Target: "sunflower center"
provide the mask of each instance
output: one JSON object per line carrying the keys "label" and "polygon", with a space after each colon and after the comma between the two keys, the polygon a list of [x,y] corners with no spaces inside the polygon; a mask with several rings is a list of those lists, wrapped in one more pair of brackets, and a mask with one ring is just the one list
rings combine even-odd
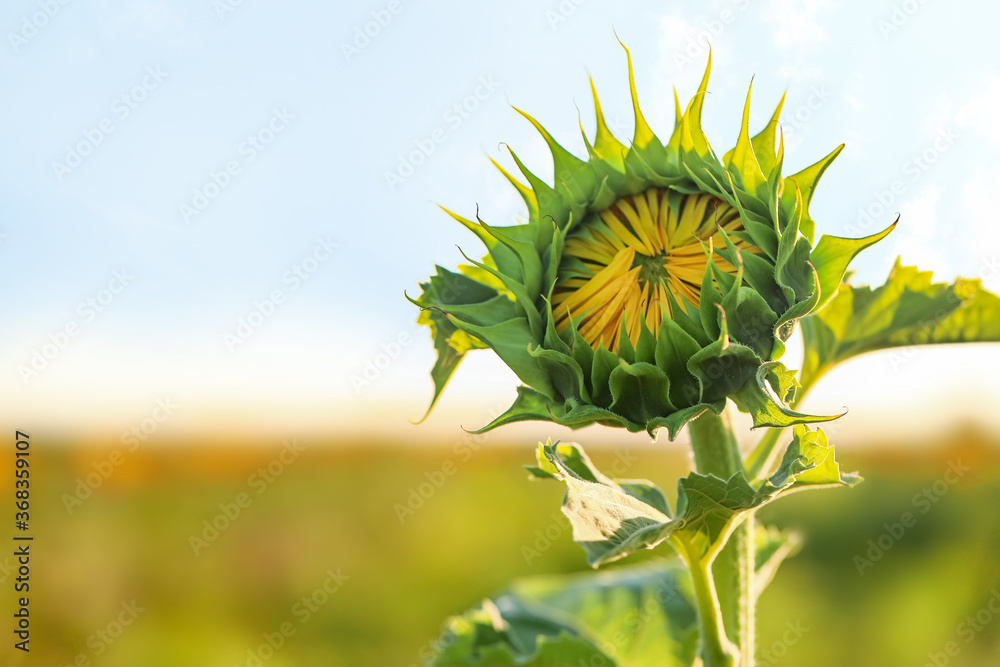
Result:
{"label": "sunflower center", "polygon": [[637,252],[633,261],[633,268],[639,267],[638,279],[641,286],[644,286],[651,282],[655,284],[666,281],[669,277],[666,267],[669,257],[669,253],[658,253],[653,256],[648,256]]}
{"label": "sunflower center", "polygon": [[[675,308],[696,309],[700,301],[701,283],[708,261],[703,245],[711,238],[716,247],[725,245],[719,228],[724,230],[738,248],[755,251],[741,238],[742,222],[736,209],[718,198],[704,194],[683,194],[670,189],[652,188],[640,194],[620,199],[606,210],[589,215],[567,239],[552,302],[556,328],[561,332],[574,321],[582,337],[595,349],[601,345],[616,352],[623,331],[633,343],[637,342],[644,321],[655,335],[664,317],[670,318]],[[717,254],[714,261],[723,270],[735,274],[735,269]]]}

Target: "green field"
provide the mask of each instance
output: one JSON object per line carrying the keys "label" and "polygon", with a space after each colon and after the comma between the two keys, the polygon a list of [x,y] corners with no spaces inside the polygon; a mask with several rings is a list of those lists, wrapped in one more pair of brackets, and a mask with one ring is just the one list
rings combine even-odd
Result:
{"label": "green field", "polygon": [[[79,665],[110,667],[224,667],[254,665],[250,655],[270,636],[279,649],[262,651],[267,667],[410,667],[429,651],[444,619],[499,591],[515,576],[578,572],[587,566],[558,511],[562,485],[528,481],[520,466],[532,460],[531,447],[490,445],[464,459],[455,452],[312,443],[270,480],[253,471],[276,460],[277,450],[192,443],[142,449],[130,454],[90,496],[67,511],[65,497],[109,452],[81,447],[36,447],[33,521],[31,654],[25,657],[6,640],[0,648],[0,665]],[[760,514],[761,521],[801,529],[807,540],[804,551],[786,564],[763,598],[760,614],[760,664],[812,665],[817,667],[923,665],[951,641],[960,650],[946,664],[987,667],[1000,663],[1000,622],[986,606],[1000,585],[1000,443],[972,433],[958,434],[949,442],[850,447],[840,456],[846,468],[861,470],[867,481],[856,489],[815,492],[772,505]],[[686,461],[677,444],[632,450],[627,477],[649,477],[669,489]],[[411,488],[418,492],[429,475],[441,484],[410,512],[401,513]],[[955,484],[942,483],[949,461],[971,468]],[[3,609],[13,609],[12,577],[1,569]],[[611,466],[617,454],[611,449],[592,454],[598,465]],[[875,561],[869,540],[892,546]],[[915,517],[900,535],[894,526],[907,511]],[[794,644],[781,641],[789,624],[798,630]],[[223,529],[214,538],[203,522],[215,519]],[[856,557],[874,558],[861,577]],[[959,624],[980,613],[975,632]],[[238,517],[223,521],[220,504]],[[648,557],[670,554],[666,546]]]}

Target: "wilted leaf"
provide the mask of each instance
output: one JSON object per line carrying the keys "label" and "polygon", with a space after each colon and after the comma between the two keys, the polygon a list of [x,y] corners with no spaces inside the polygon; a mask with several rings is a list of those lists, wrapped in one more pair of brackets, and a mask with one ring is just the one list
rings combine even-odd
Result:
{"label": "wilted leaf", "polygon": [[855,484],[859,479],[856,475],[842,474],[824,432],[798,425],[776,472],[754,489],[744,472],[736,473],[727,480],[694,472],[680,480],[676,514],[670,517],[665,505],[655,506],[646,501],[650,497],[663,498],[662,492],[652,495],[651,484],[643,481],[640,492],[600,474],[578,444],[540,445],[538,454],[539,466],[531,470],[535,475],[555,478],[565,483],[567,490],[562,509],[573,527],[573,539],[584,548],[589,562],[594,567],[621,558],[645,548],[653,548],[669,538],[677,537],[694,548],[696,557],[710,559],[724,543],[732,529],[744,513],[768,503],[780,494],[804,488]]}

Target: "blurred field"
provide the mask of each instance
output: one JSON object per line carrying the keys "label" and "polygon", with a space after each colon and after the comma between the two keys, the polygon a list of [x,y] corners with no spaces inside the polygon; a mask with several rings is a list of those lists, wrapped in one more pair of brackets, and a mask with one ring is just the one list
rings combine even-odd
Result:
{"label": "blurred field", "polygon": [[[278,448],[242,447],[209,441],[147,445],[124,455],[124,462],[70,514],[63,498],[114,449],[73,447],[35,435],[32,598],[33,634],[29,659],[11,647],[9,629],[0,648],[2,666],[94,664],[104,667],[225,667],[257,664],[248,655],[284,626],[294,630],[262,664],[272,667],[409,667],[417,664],[447,615],[462,611],[520,575],[579,571],[586,567],[559,514],[560,485],[528,481],[519,466],[532,460],[531,447],[491,444],[478,451],[396,449],[369,442],[348,447],[301,441],[306,448],[262,489],[253,472],[277,460]],[[763,512],[763,521],[800,528],[808,540],[804,552],[786,564],[762,601],[760,629],[761,664],[874,667],[925,664],[951,640],[961,649],[947,664],[984,667],[1000,664],[1000,617],[981,625],[969,642],[957,625],[986,607],[994,590],[1000,591],[1000,440],[958,430],[950,440],[936,443],[878,443],[846,449],[840,457],[846,468],[861,470],[867,481],[856,489],[815,492],[780,501]],[[631,450],[627,476],[650,478],[671,490],[687,462],[678,444]],[[860,577],[856,562],[905,511],[916,514],[916,522]],[[972,468],[923,514],[912,498],[958,461]],[[196,555],[189,541],[243,492],[250,504]],[[394,507],[429,478],[445,481],[402,523]],[[115,618],[132,600],[144,610],[108,644],[97,633],[116,633]],[[9,626],[13,600],[11,576],[1,568],[3,614]],[[807,631],[792,645],[780,643],[788,622]],[[611,450],[592,453],[598,464],[610,466],[619,453]],[[0,497],[11,498],[11,481],[4,461]]]}

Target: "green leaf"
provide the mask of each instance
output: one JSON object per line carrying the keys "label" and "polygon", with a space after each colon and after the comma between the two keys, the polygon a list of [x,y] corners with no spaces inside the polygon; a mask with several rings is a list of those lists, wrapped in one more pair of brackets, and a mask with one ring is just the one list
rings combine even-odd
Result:
{"label": "green leaf", "polygon": [[573,539],[583,547],[589,563],[593,566],[621,558],[642,548],[652,548],[670,535],[662,529],[672,523],[669,515],[633,495],[617,483],[601,474],[580,474],[564,461],[560,452],[569,449],[577,452],[570,461],[586,456],[577,444],[543,445],[539,452],[540,467],[567,485],[567,494],[563,504],[563,512],[569,519],[573,528]]}
{"label": "green leaf", "polygon": [[820,300],[820,309],[834,297],[851,261],[864,249],[883,239],[895,228],[897,221],[884,230],[870,236],[858,239],[853,239],[824,235],[811,253],[809,259],[816,269],[819,278]]}
{"label": "green leaf", "polygon": [[497,290],[460,273],[456,273],[438,266],[435,274],[426,282],[421,284],[422,292],[419,298],[410,301],[424,309],[418,318],[418,323],[429,326],[437,354],[437,358],[431,373],[435,388],[432,400],[423,419],[430,413],[457,367],[469,350],[486,348],[485,344],[459,330],[444,313],[443,308],[474,309],[489,303],[494,312],[501,312],[509,316],[513,314],[510,308],[511,304],[507,298],[498,294]]}
{"label": "green leaf", "polygon": [[519,612],[510,598],[504,597],[496,601],[507,607],[514,607],[509,612],[512,618],[505,618],[494,601],[488,599],[478,608],[447,621],[444,634],[432,646],[432,658],[426,663],[430,667],[511,667],[520,666],[543,667],[560,667],[566,664],[575,664],[582,659],[586,665],[593,660],[606,660],[604,654],[589,641],[571,633],[564,627],[543,617],[537,618]]}
{"label": "green leaf", "polygon": [[[702,389],[700,400],[704,402],[715,402],[729,397],[751,382],[754,374],[761,364],[760,358],[749,348],[737,343],[731,343],[728,339],[728,335],[723,332],[718,340],[705,347],[689,358],[687,365],[689,372],[700,381]],[[724,317],[722,321],[725,326]]]}
{"label": "green leaf", "polygon": [[777,162],[776,145],[779,118],[785,99],[784,93],[770,120],[763,130],[751,139],[753,150],[763,172],[767,175],[772,173],[774,167]]}
{"label": "green leaf", "polygon": [[517,310],[527,318],[531,332],[536,338],[541,339],[543,335],[542,320],[539,312],[532,299],[528,294],[524,285],[510,277],[484,263],[475,260],[462,253],[465,258],[476,268],[493,276],[500,281],[508,292],[513,295]]}
{"label": "green leaf", "polygon": [[598,183],[595,175],[588,163],[578,158],[562,147],[540,123],[524,111],[514,107],[514,109],[528,120],[542,136],[549,148],[553,159],[555,177],[554,182],[557,188],[562,187],[574,202],[581,203],[588,202],[598,187]]}
{"label": "green leaf", "polygon": [[434,345],[437,355],[431,374],[434,385],[434,394],[421,422],[429,415],[453,374],[463,359],[468,350],[484,346],[470,337],[466,337],[462,340],[471,343],[466,346],[458,346],[453,342],[456,331],[453,326],[435,323],[432,327]]}
{"label": "green leaf", "polygon": [[695,405],[678,411],[664,418],[652,419],[647,426],[647,431],[655,441],[659,429],[666,428],[668,432],[668,438],[671,442],[676,439],[680,431],[686,424],[702,415],[705,411],[709,409],[720,415],[726,406],[726,399],[721,399],[713,403],[699,403]]}
{"label": "green leaf", "polygon": [[448,318],[456,327],[487,344],[525,384],[534,388],[547,396],[554,397],[556,393],[547,372],[529,350],[540,343],[534,336],[526,320],[522,318],[515,318],[490,326],[479,326],[455,316],[449,311]]}
{"label": "green leaf", "polygon": [[[661,490],[648,480],[634,479],[612,481],[597,470],[582,449],[573,445],[560,445],[555,445],[565,465],[582,478],[591,482],[612,484],[617,483],[625,493],[652,506],[666,515],[670,514],[668,502]],[[546,446],[552,446],[551,440],[544,444],[539,444],[537,455],[538,466],[524,466],[532,479],[557,479],[559,469],[547,459],[544,452]]]}
{"label": "green leaf", "polygon": [[774,327],[778,317],[765,300],[756,290],[744,287],[742,283],[744,267],[742,253],[736,252],[738,270],[737,279],[732,287],[723,298],[721,305],[726,314],[729,332],[732,339],[750,348],[762,359],[769,359],[774,345]]}
{"label": "green leaf", "polygon": [[565,221],[568,217],[569,211],[556,191],[539,178],[525,166],[513,150],[508,147],[508,151],[527,181],[534,193],[537,206],[537,215],[539,221],[551,216],[557,223]]}
{"label": "green leaf", "polygon": [[843,473],[835,458],[834,447],[830,445],[824,432],[819,429],[813,430],[805,426],[796,426],[793,431],[793,440],[787,447],[777,471],[760,486],[759,491],[763,492],[770,488],[776,491],[796,491],[807,487],[816,488],[839,486],[854,486],[863,479],[855,473]]}
{"label": "green leaf", "polygon": [[561,425],[574,429],[580,428],[595,424],[626,428],[631,432],[638,432],[644,429],[643,424],[633,421],[622,415],[600,407],[579,403],[571,399],[566,401],[562,409],[558,410],[555,414],[553,421]]}
{"label": "green leaf", "polygon": [[738,174],[742,188],[751,194],[757,194],[759,188],[766,183],[766,178],[761,169],[751,143],[748,126],[750,107],[752,84],[748,91],[744,108],[741,128],[735,148],[723,158],[728,161],[729,172]]}
{"label": "green leaf", "polygon": [[581,398],[589,402],[589,395],[584,378],[582,369],[573,357],[555,350],[539,347],[528,350],[547,374],[553,386],[562,398]]}
{"label": "green leaf", "polygon": [[622,489],[628,494],[642,501],[667,515],[670,514],[669,504],[663,492],[654,484],[646,480],[639,480],[631,479],[627,480],[619,479],[617,482]]}
{"label": "green leaf", "polygon": [[593,148],[596,154],[619,171],[624,171],[623,163],[624,157],[628,150],[612,133],[606,122],[593,79],[589,77],[590,84],[594,106],[597,126]]}
{"label": "green leaf", "polygon": [[444,635],[431,645],[441,647],[428,665],[437,667],[574,667],[578,665],[602,665],[606,667],[693,667],[698,649],[697,619],[687,573],[677,561],[658,561],[637,567],[619,568],[611,572],[535,577],[515,581],[509,590],[465,614],[448,620]]}
{"label": "green leaf", "polygon": [[611,373],[609,380],[613,401],[610,410],[623,415],[638,423],[645,423],[661,415],[667,414],[677,410],[669,401],[669,382],[663,370],[651,364],[642,362],[631,364],[622,361]]}
{"label": "green leaf", "polygon": [[714,249],[734,266],[741,264],[745,272],[744,278],[749,286],[763,297],[770,308],[776,312],[780,312],[787,309],[786,299],[775,278],[775,267],[767,260],[752,252],[740,252],[728,234],[720,226],[718,230],[724,241],[724,247]]}
{"label": "green leaf", "polygon": [[795,204],[795,194],[796,190],[800,191],[804,206],[803,216],[800,227],[801,231],[811,244],[814,236],[814,223],[809,215],[808,208],[818,181],[826,170],[843,149],[845,145],[841,144],[829,154],[817,162],[797,173],[786,177],[785,187],[780,199],[780,219],[789,219]]}
{"label": "green leaf", "polygon": [[578,444],[540,445],[538,475],[554,478],[566,484],[567,490],[562,509],[573,527],[573,539],[583,547],[589,563],[595,567],[624,557],[643,549],[653,548],[668,539],[683,541],[701,559],[711,562],[745,512],[760,507],[784,493],[811,487],[850,486],[861,480],[855,475],[842,474],[824,433],[798,426],[776,472],[754,488],[742,471],[726,480],[694,472],[679,481],[676,514],[671,518],[664,504],[646,502],[651,497],[662,497],[662,492],[652,496],[651,485],[644,481],[640,493],[597,472]]}
{"label": "green leaf", "polygon": [[666,373],[669,381],[670,402],[678,406],[692,405],[700,400],[701,392],[699,381],[687,370],[687,361],[701,349],[700,344],[672,319],[664,317],[659,328],[654,356],[656,365]]}
{"label": "green leaf", "polygon": [[912,345],[1000,341],[1000,297],[983,288],[980,281],[960,278],[950,284],[932,282],[932,274],[910,266],[902,266],[898,259],[884,284],[876,288],[845,285],[825,308],[801,320],[806,353],[800,381],[807,388],[835,365],[864,353]]}
{"label": "green leaf", "polygon": [[560,468],[550,460],[546,452],[551,450],[557,453],[563,465],[580,478],[587,481],[612,486],[618,485],[627,494],[652,506],[666,515],[670,514],[666,498],[660,489],[647,480],[612,480],[599,471],[581,447],[573,443],[552,443],[550,439],[545,444],[540,443],[536,452],[538,467],[527,467],[533,478],[559,479]]}
{"label": "green leaf", "polygon": [[605,348],[602,342],[595,351],[592,363],[591,376],[591,391],[593,402],[596,406],[606,407],[610,406],[613,400],[610,388],[610,377],[612,373],[618,366],[619,360],[617,356]]}
{"label": "green leaf", "polygon": [[843,415],[820,416],[801,413],[790,408],[787,404],[794,396],[798,384],[794,378],[794,373],[779,362],[766,362],[757,369],[754,381],[748,382],[740,389],[732,394],[731,398],[740,410],[751,415],[754,423],[753,428],[767,427],[778,428],[802,424],[826,422],[836,419]]}
{"label": "green leaf", "polygon": [[472,432],[474,434],[481,434],[503,425],[524,421],[551,421],[550,399],[543,394],[525,385],[517,387],[517,396],[511,407],[501,415],[485,426]]}

